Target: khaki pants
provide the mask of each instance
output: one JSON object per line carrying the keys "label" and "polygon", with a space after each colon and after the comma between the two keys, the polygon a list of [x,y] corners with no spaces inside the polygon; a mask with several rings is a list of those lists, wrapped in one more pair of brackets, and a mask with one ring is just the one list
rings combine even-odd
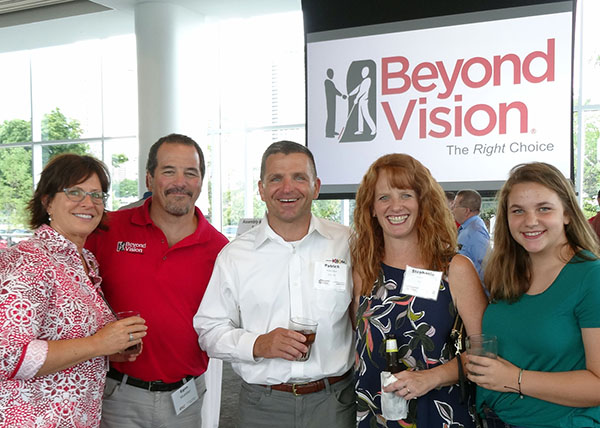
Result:
{"label": "khaki pants", "polygon": [[103,400],[101,428],[201,428],[202,424],[201,413],[203,400],[206,390],[204,376],[199,376],[195,381],[199,399],[178,415],[176,415],[171,397],[172,392],[150,392],[140,388],[122,383],[107,377]]}

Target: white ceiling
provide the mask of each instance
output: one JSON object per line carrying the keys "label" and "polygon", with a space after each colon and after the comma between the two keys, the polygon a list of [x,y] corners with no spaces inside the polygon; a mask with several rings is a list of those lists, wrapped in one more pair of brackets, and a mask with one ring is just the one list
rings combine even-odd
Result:
{"label": "white ceiling", "polygon": [[68,43],[78,40],[103,37],[134,32],[134,8],[137,3],[158,2],[169,3],[183,7],[207,20],[216,20],[301,10],[300,0],[122,0],[0,0],[0,53]]}

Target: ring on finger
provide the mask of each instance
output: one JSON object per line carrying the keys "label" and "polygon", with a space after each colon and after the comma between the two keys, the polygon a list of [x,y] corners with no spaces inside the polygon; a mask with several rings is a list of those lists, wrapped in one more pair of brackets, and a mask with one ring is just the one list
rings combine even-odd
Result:
{"label": "ring on finger", "polygon": [[410,390],[407,386],[406,388],[407,392],[409,395],[411,391]]}
{"label": "ring on finger", "polygon": [[133,333],[129,333],[129,340],[130,342],[135,340],[134,339]]}

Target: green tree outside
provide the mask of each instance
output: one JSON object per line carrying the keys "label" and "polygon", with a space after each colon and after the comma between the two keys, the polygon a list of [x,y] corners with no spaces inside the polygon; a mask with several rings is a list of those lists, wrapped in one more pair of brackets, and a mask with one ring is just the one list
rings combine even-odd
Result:
{"label": "green tree outside", "polygon": [[[16,225],[22,225],[27,223],[26,205],[32,194],[33,179],[32,174],[31,147],[13,147],[0,150],[0,223]],[[0,126],[0,144],[18,143],[31,141],[32,137],[30,122],[20,119],[4,121]]]}
{"label": "green tree outside", "polygon": [[[79,121],[74,119],[68,119],[57,107],[49,113],[44,115],[41,125],[42,141],[51,141],[79,139],[83,132]],[[72,153],[80,155],[88,154],[90,149],[88,144],[77,143],[73,144],[63,144],[52,146],[44,146],[42,149],[42,160],[44,166],[48,161],[58,154],[67,153]]]}
{"label": "green tree outside", "polygon": [[[598,208],[596,200],[596,196],[600,187],[600,171],[598,147],[600,143],[600,112],[586,113],[586,120],[584,126],[584,142],[583,177],[583,191],[586,196],[583,200],[583,210],[587,218],[591,217],[596,214]],[[579,117],[575,117],[574,124],[574,129],[577,129]],[[578,155],[574,146],[575,153],[575,157]],[[578,163],[576,159],[575,166],[577,167]],[[574,144],[578,143],[574,140]]]}
{"label": "green tree outside", "polygon": [[124,198],[136,196],[138,195],[138,180],[124,179],[117,184],[113,188],[115,195],[115,197],[120,198]]}

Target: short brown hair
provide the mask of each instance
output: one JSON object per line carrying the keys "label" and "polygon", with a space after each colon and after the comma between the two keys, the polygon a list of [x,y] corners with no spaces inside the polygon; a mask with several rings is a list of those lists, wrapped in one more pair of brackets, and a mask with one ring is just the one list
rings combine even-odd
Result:
{"label": "short brown hair", "polygon": [[199,163],[201,178],[204,179],[205,171],[205,161],[203,153],[199,145],[191,138],[185,135],[173,133],[162,137],[153,144],[150,149],[146,166],[146,170],[153,178],[154,176],[155,170],[158,164],[157,154],[160,147],[164,144],[179,144],[194,147],[198,154],[199,158]]}
{"label": "short brown hair", "polygon": [[281,153],[285,155],[288,155],[292,153],[299,153],[304,154],[308,157],[311,169],[314,175],[314,180],[318,179],[314,157],[311,151],[305,146],[298,143],[286,140],[282,140],[273,143],[267,148],[263,154],[261,161],[260,176],[261,181],[265,179],[266,165],[267,158],[272,155]]}
{"label": "short brown hair", "polygon": [[461,190],[456,194],[456,198],[461,198],[460,202],[460,206],[468,209],[474,212],[479,212],[481,208],[482,199],[480,194],[476,190],[468,189],[464,189],[466,190]]}
{"label": "short brown hair", "polygon": [[[105,164],[92,156],[72,154],[61,154],[51,159],[42,171],[39,182],[32,198],[28,204],[28,209],[30,213],[30,226],[34,229],[39,227],[44,224],[49,224],[48,214],[46,208],[48,204],[54,197],[58,193],[64,189],[80,183],[86,180],[94,174],[96,174],[101,184],[102,191],[107,193],[110,186],[110,178],[108,170]],[[99,227],[104,228],[106,218],[106,214],[104,213]]]}

